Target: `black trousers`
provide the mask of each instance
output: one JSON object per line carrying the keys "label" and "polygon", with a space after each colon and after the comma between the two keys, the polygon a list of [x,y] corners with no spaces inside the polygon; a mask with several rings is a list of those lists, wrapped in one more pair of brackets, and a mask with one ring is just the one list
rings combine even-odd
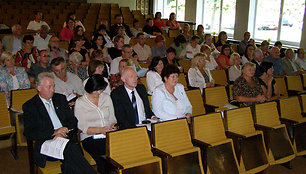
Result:
{"label": "black trousers", "polygon": [[82,141],[83,148],[89,153],[96,162],[98,169],[99,173],[104,174],[106,173],[105,162],[103,162],[101,156],[106,154],[106,139],[93,139],[92,137],[88,137]]}
{"label": "black trousers", "polygon": [[64,152],[64,160],[62,160],[61,171],[62,169],[63,174],[96,174],[96,172],[84,157],[81,149],[79,144],[74,142],[69,141],[66,146]]}

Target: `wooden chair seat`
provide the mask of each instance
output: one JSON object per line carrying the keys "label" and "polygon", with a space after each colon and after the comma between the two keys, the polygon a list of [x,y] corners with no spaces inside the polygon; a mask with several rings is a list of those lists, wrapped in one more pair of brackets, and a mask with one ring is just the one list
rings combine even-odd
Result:
{"label": "wooden chair seat", "polygon": [[148,164],[157,162],[161,164],[161,159],[158,157],[152,156],[154,157],[139,159],[137,161],[133,161],[119,162],[123,167],[125,169],[132,168],[138,166],[142,166]]}

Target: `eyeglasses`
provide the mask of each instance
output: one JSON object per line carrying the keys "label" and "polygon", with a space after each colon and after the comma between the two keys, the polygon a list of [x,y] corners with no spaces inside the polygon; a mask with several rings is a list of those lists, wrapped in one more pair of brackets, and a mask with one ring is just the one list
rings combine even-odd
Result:
{"label": "eyeglasses", "polygon": [[43,57],[50,57],[50,55],[40,55]]}

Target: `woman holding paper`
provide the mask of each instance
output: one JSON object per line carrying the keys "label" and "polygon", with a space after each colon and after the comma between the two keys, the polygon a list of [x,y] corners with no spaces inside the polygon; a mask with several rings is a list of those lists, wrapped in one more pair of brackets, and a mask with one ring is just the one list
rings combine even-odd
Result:
{"label": "woman holding paper", "polygon": [[82,132],[80,135],[83,147],[93,158],[95,160],[98,167],[98,171],[101,173],[105,173],[105,168],[104,164],[101,159],[101,155],[105,155],[105,138],[106,132],[110,131],[115,130],[116,119],[114,114],[114,110],[112,101],[109,95],[103,92],[107,85],[102,75],[96,74],[89,78],[85,86],[86,94],[81,97],[77,99],[75,106],[75,115],[78,120],[78,127]]}

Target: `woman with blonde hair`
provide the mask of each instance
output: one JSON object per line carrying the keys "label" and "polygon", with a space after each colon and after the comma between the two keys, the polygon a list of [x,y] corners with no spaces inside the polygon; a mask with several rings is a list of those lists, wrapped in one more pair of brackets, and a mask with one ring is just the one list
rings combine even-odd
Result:
{"label": "woman with blonde hair", "polygon": [[191,67],[188,71],[188,78],[190,86],[200,88],[201,92],[203,91],[203,88],[212,87],[214,86],[214,81],[212,77],[209,69],[205,68],[205,67],[207,60],[207,55],[204,53],[197,53],[191,61]]}
{"label": "woman with blonde hair", "polygon": [[235,80],[232,90],[234,99],[238,101],[239,103],[239,107],[244,107],[253,105],[257,103],[262,103],[266,101],[266,97],[263,95],[263,91],[259,82],[257,78],[254,76],[255,72],[256,65],[254,63],[248,62],[242,66],[242,75]]}
{"label": "woman with blonde hair", "polygon": [[229,60],[231,66],[230,67],[228,72],[229,74],[229,80],[233,82],[240,76],[241,76],[241,59],[239,54],[237,53],[233,53],[230,58],[230,62]]}
{"label": "woman with blonde hair", "polygon": [[206,61],[207,59],[206,65],[205,67],[210,70],[213,70],[217,68],[218,66],[217,62],[216,62],[214,57],[211,52],[211,47],[209,45],[205,44],[204,43],[201,47],[200,51],[203,53],[205,53],[207,56]]}

